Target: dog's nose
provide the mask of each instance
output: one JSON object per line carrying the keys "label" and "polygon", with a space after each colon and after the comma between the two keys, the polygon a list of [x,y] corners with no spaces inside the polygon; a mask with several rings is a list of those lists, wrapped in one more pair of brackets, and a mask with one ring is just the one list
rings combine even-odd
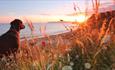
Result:
{"label": "dog's nose", "polygon": [[24,24],[23,26],[23,30],[25,28]]}
{"label": "dog's nose", "polygon": [[26,27],[23,25],[22,24],[21,29],[24,29]]}

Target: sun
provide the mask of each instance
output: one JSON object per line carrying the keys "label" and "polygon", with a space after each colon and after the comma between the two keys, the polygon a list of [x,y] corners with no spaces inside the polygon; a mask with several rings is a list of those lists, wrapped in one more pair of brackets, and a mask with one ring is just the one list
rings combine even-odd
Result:
{"label": "sun", "polygon": [[76,21],[80,23],[81,23],[85,22],[87,18],[86,17],[84,14],[80,14],[76,16]]}

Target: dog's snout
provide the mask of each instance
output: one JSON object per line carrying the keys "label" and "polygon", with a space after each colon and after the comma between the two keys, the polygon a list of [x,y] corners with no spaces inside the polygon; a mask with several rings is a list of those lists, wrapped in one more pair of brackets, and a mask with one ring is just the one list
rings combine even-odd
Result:
{"label": "dog's snout", "polygon": [[23,29],[26,27],[22,24],[20,28]]}

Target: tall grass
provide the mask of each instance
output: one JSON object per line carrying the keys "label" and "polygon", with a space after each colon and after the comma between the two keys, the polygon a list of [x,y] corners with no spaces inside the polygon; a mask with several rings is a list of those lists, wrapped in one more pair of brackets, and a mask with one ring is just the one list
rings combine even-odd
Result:
{"label": "tall grass", "polygon": [[[87,22],[85,22],[85,25],[79,26],[77,30],[66,33],[62,34],[54,35],[56,36],[51,36],[45,35],[45,37],[36,39],[33,38],[29,40],[26,37],[25,39],[22,43],[21,41],[21,45],[15,57],[12,55],[11,55],[8,57],[4,57],[0,59],[0,70],[114,70],[115,68],[115,28],[115,16],[110,16],[110,18],[108,18],[106,14],[108,13],[104,13],[104,14],[106,17],[102,18],[103,16],[99,12],[95,12],[100,15],[96,15],[96,17],[93,17],[89,18]],[[96,11],[98,11],[98,0],[93,1],[94,6],[96,6]],[[33,31],[33,27],[30,25],[29,24],[31,31]],[[45,31],[45,29],[44,28],[43,31],[43,35]],[[113,14],[112,12],[111,14]],[[41,30],[42,32],[42,29]]]}

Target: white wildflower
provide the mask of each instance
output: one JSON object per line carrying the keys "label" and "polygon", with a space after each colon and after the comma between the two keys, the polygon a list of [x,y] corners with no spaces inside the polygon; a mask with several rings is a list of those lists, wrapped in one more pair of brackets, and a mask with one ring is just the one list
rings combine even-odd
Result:
{"label": "white wildflower", "polygon": [[86,69],[90,69],[91,68],[91,64],[90,63],[86,63],[84,64]]}
{"label": "white wildflower", "polygon": [[5,65],[8,66],[11,64],[7,62]]}
{"label": "white wildflower", "polygon": [[62,67],[62,70],[72,70],[72,67],[70,66],[66,66]]}
{"label": "white wildflower", "polygon": [[36,66],[35,62],[34,64],[33,62],[32,66]]}
{"label": "white wildflower", "polygon": [[7,61],[7,59],[4,55],[1,60],[2,61]]}
{"label": "white wildflower", "polygon": [[109,42],[110,40],[110,36],[111,38],[110,34],[107,34],[107,36],[106,34],[102,40],[101,44],[105,44]]}
{"label": "white wildflower", "polygon": [[76,55],[75,58],[78,59],[79,57],[79,55]]}
{"label": "white wildflower", "polygon": [[12,59],[15,57],[12,55],[10,55],[9,58]]}
{"label": "white wildflower", "polygon": [[70,65],[73,66],[75,64],[72,62],[70,62]]}
{"label": "white wildflower", "polygon": [[67,51],[71,51],[71,49],[69,48],[64,49]]}
{"label": "white wildflower", "polygon": [[70,56],[71,55],[67,54],[68,62],[70,61]]}
{"label": "white wildflower", "polygon": [[38,65],[38,61],[34,61],[32,65],[34,66],[34,67]]}
{"label": "white wildflower", "polygon": [[59,58],[62,58],[62,55],[59,55]]}

